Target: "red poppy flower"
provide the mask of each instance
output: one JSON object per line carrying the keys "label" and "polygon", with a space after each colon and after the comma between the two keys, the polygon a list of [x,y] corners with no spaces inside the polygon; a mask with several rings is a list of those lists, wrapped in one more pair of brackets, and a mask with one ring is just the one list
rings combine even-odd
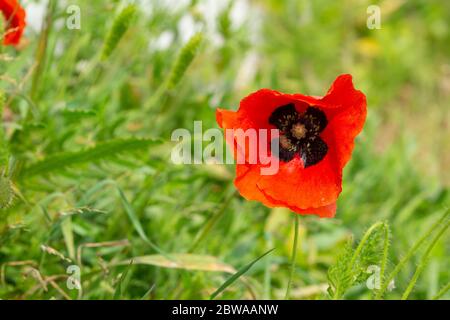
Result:
{"label": "red poppy flower", "polygon": [[[365,95],[354,88],[351,75],[341,75],[335,81],[326,95],[320,98],[298,94],[286,94],[268,89],[262,89],[243,99],[237,112],[227,110],[217,109],[216,115],[219,126],[225,129],[279,129],[279,171],[273,175],[261,175],[262,163],[249,163],[248,159],[241,164],[237,164],[235,184],[241,195],[248,200],[257,200],[269,207],[286,207],[299,214],[313,214],[322,217],[334,217],[336,210],[336,202],[342,190],[342,170],[351,157],[355,138],[362,130],[367,115]],[[228,141],[234,150],[236,156],[237,149],[242,147],[236,138],[231,137],[232,141]]]}
{"label": "red poppy flower", "polygon": [[0,0],[0,11],[2,12],[6,22],[6,30],[3,36],[3,45],[18,45],[22,36],[24,29],[26,25],[25,18],[26,14],[24,9],[21,6],[18,0]]}

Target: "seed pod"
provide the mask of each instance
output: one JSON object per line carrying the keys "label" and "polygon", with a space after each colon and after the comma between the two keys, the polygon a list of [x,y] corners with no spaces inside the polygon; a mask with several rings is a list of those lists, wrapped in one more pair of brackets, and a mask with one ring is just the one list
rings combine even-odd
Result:
{"label": "seed pod", "polygon": [[125,33],[129,28],[134,17],[135,17],[137,9],[135,5],[129,5],[120,12],[118,16],[114,20],[112,26],[106,38],[103,48],[101,56],[103,60],[108,58],[113,52],[122,38]]}
{"label": "seed pod", "polygon": [[14,198],[14,193],[12,183],[10,179],[6,177],[0,177],[0,209],[4,209],[9,207],[11,205]]}
{"label": "seed pod", "polygon": [[191,37],[187,44],[182,48],[170,72],[167,82],[167,89],[171,90],[177,85],[185,73],[187,69],[196,55],[199,47],[203,39],[202,33],[198,33]]}

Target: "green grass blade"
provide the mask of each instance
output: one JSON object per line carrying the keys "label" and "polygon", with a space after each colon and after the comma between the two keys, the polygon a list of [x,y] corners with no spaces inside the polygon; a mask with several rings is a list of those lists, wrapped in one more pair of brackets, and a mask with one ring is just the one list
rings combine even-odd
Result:
{"label": "green grass blade", "polygon": [[210,300],[212,300],[225,290],[228,287],[232,284],[244,274],[255,264],[260,260],[270,253],[276,249],[274,248],[273,248],[262,255],[245,266],[240,269],[226,281],[210,296]]}
{"label": "green grass blade", "polygon": [[131,138],[127,139],[116,139],[99,143],[95,146],[84,150],[72,152],[65,152],[54,155],[51,155],[46,158],[27,167],[20,173],[20,177],[25,178],[37,175],[41,175],[61,170],[67,167],[109,158],[121,153],[140,149],[144,149],[150,146],[155,145],[160,143],[160,141],[151,139],[144,139]]}
{"label": "green grass blade", "polygon": [[133,264],[133,260],[132,262],[131,260],[126,269],[122,274],[118,282],[114,292],[113,299],[114,300],[120,300],[122,296],[123,289],[122,284],[123,286],[123,282],[127,275]]}
{"label": "green grass blade", "polygon": [[163,255],[167,257],[169,256],[161,249],[148,238],[138,218],[134,209],[127,199],[125,195],[119,187],[118,190],[122,204],[128,217],[130,220],[135,230],[143,241],[147,244],[153,249],[162,255]]}
{"label": "green grass blade", "polygon": [[450,290],[450,282],[446,284],[432,299],[433,300],[438,300],[446,294],[446,292]]}
{"label": "green grass blade", "polygon": [[75,260],[75,248],[73,230],[72,219],[70,216],[66,218],[68,219],[64,219],[61,224],[61,229],[69,257],[73,260]]}
{"label": "green grass blade", "polygon": [[153,291],[156,285],[154,283],[141,298],[140,300],[146,300],[148,299],[150,295]]}

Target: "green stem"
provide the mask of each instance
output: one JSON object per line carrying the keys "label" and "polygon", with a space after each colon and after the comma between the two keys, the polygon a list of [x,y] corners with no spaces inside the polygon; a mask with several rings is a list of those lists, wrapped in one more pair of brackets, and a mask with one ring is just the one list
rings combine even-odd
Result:
{"label": "green stem", "polygon": [[395,277],[400,271],[407,262],[418,249],[422,244],[433,232],[442,222],[446,219],[450,212],[450,210],[447,210],[443,217],[431,226],[427,231],[413,246],[407,253],[400,261],[396,266],[389,276],[384,282],[375,299],[381,299],[389,284]]}
{"label": "green stem", "polygon": [[410,294],[414,287],[416,283],[418,278],[426,266],[430,255],[432,251],[432,250],[440,238],[444,233],[450,225],[450,221],[448,221],[444,226],[438,233],[434,238],[428,247],[422,258],[420,263],[416,270],[407,287],[407,288],[402,296],[401,300],[406,300]]}
{"label": "green stem", "polygon": [[433,300],[439,300],[449,289],[450,291],[450,282],[442,288],[432,299]]}
{"label": "green stem", "polygon": [[[271,300],[271,265],[272,265],[270,257],[269,257],[265,259],[264,278],[264,293],[263,300]],[[272,234],[268,232],[265,237],[268,245],[270,246],[268,247],[273,247]]]}
{"label": "green stem", "polygon": [[30,95],[33,101],[36,101],[38,94],[39,87],[41,78],[45,68],[46,56],[48,44],[49,35],[51,31],[53,24],[53,17],[55,12],[56,6],[56,1],[50,0],[47,7],[47,15],[41,32],[37,49],[36,54],[36,66],[35,68],[31,86],[31,91]]}
{"label": "green stem", "polygon": [[298,235],[299,215],[295,213],[294,220],[294,241],[292,250],[292,254],[290,272],[285,296],[285,300],[288,300],[290,295],[290,291],[292,283],[293,276],[295,272],[295,268],[297,252],[298,240]]}
{"label": "green stem", "polygon": [[380,272],[380,288],[382,287],[384,283],[385,273],[387,263],[389,247],[389,227],[387,223],[384,223],[384,242],[383,255]]}

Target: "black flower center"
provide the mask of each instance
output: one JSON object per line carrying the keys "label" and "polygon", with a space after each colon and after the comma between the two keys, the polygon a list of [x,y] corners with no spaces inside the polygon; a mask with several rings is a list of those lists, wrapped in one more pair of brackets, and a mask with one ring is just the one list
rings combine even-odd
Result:
{"label": "black flower center", "polygon": [[305,168],[319,163],[326,155],[328,151],[328,146],[319,136],[321,132],[325,129],[328,123],[325,113],[316,107],[308,107],[304,113],[298,113],[295,108],[294,104],[289,104],[277,108],[272,114],[269,119],[269,123],[277,127],[280,131],[280,136],[279,140],[280,146],[279,156],[282,161],[288,162],[294,158],[298,152],[303,161]]}

